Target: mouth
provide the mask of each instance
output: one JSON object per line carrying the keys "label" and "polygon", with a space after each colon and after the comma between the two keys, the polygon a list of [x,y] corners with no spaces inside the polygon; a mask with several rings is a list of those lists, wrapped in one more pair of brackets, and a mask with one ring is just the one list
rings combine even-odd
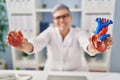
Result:
{"label": "mouth", "polygon": [[61,23],[60,26],[61,27],[67,26],[66,25],[65,23]]}

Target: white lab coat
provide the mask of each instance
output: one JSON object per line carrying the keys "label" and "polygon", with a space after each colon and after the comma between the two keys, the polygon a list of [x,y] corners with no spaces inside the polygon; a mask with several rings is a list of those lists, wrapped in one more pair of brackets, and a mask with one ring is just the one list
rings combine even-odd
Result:
{"label": "white lab coat", "polygon": [[[72,28],[71,26],[70,31],[63,41],[60,33],[57,27],[51,26],[43,32],[39,35],[37,35],[39,36],[35,39],[29,41],[33,44],[34,48],[33,52],[37,52],[42,50],[46,45],[48,50],[47,56],[48,56],[45,66],[45,70],[60,71],[80,71],[87,70],[82,66],[81,55],[82,54],[84,53],[81,53],[81,47],[87,52],[86,48],[89,43],[88,38],[82,31],[79,30],[81,29]],[[88,52],[91,56],[92,54]]]}

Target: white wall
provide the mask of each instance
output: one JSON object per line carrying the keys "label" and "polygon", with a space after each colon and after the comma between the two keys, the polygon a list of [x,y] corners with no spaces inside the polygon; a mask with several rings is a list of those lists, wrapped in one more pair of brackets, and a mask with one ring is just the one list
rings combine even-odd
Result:
{"label": "white wall", "polygon": [[111,72],[120,72],[120,0],[116,0],[116,4],[115,15],[114,24],[113,37],[113,41],[112,52],[111,56],[110,69]]}

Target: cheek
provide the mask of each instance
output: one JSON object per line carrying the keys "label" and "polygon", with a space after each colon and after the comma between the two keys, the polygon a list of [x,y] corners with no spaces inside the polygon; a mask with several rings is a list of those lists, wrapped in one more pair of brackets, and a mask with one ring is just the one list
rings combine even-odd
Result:
{"label": "cheek", "polygon": [[73,22],[72,21],[72,16],[69,20],[69,23]]}
{"label": "cheek", "polygon": [[59,22],[58,21],[54,21],[54,23],[57,27],[59,24]]}
{"label": "cheek", "polygon": [[70,26],[71,24],[71,20],[67,20],[66,23],[66,25]]}
{"label": "cheek", "polygon": [[68,19],[67,23],[71,23],[73,21],[69,20]]}

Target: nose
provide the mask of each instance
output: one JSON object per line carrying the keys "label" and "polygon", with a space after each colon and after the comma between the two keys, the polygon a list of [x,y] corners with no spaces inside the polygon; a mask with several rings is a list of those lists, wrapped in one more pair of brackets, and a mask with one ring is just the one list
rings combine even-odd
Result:
{"label": "nose", "polygon": [[62,16],[60,19],[60,22],[63,22],[64,20],[64,18]]}

